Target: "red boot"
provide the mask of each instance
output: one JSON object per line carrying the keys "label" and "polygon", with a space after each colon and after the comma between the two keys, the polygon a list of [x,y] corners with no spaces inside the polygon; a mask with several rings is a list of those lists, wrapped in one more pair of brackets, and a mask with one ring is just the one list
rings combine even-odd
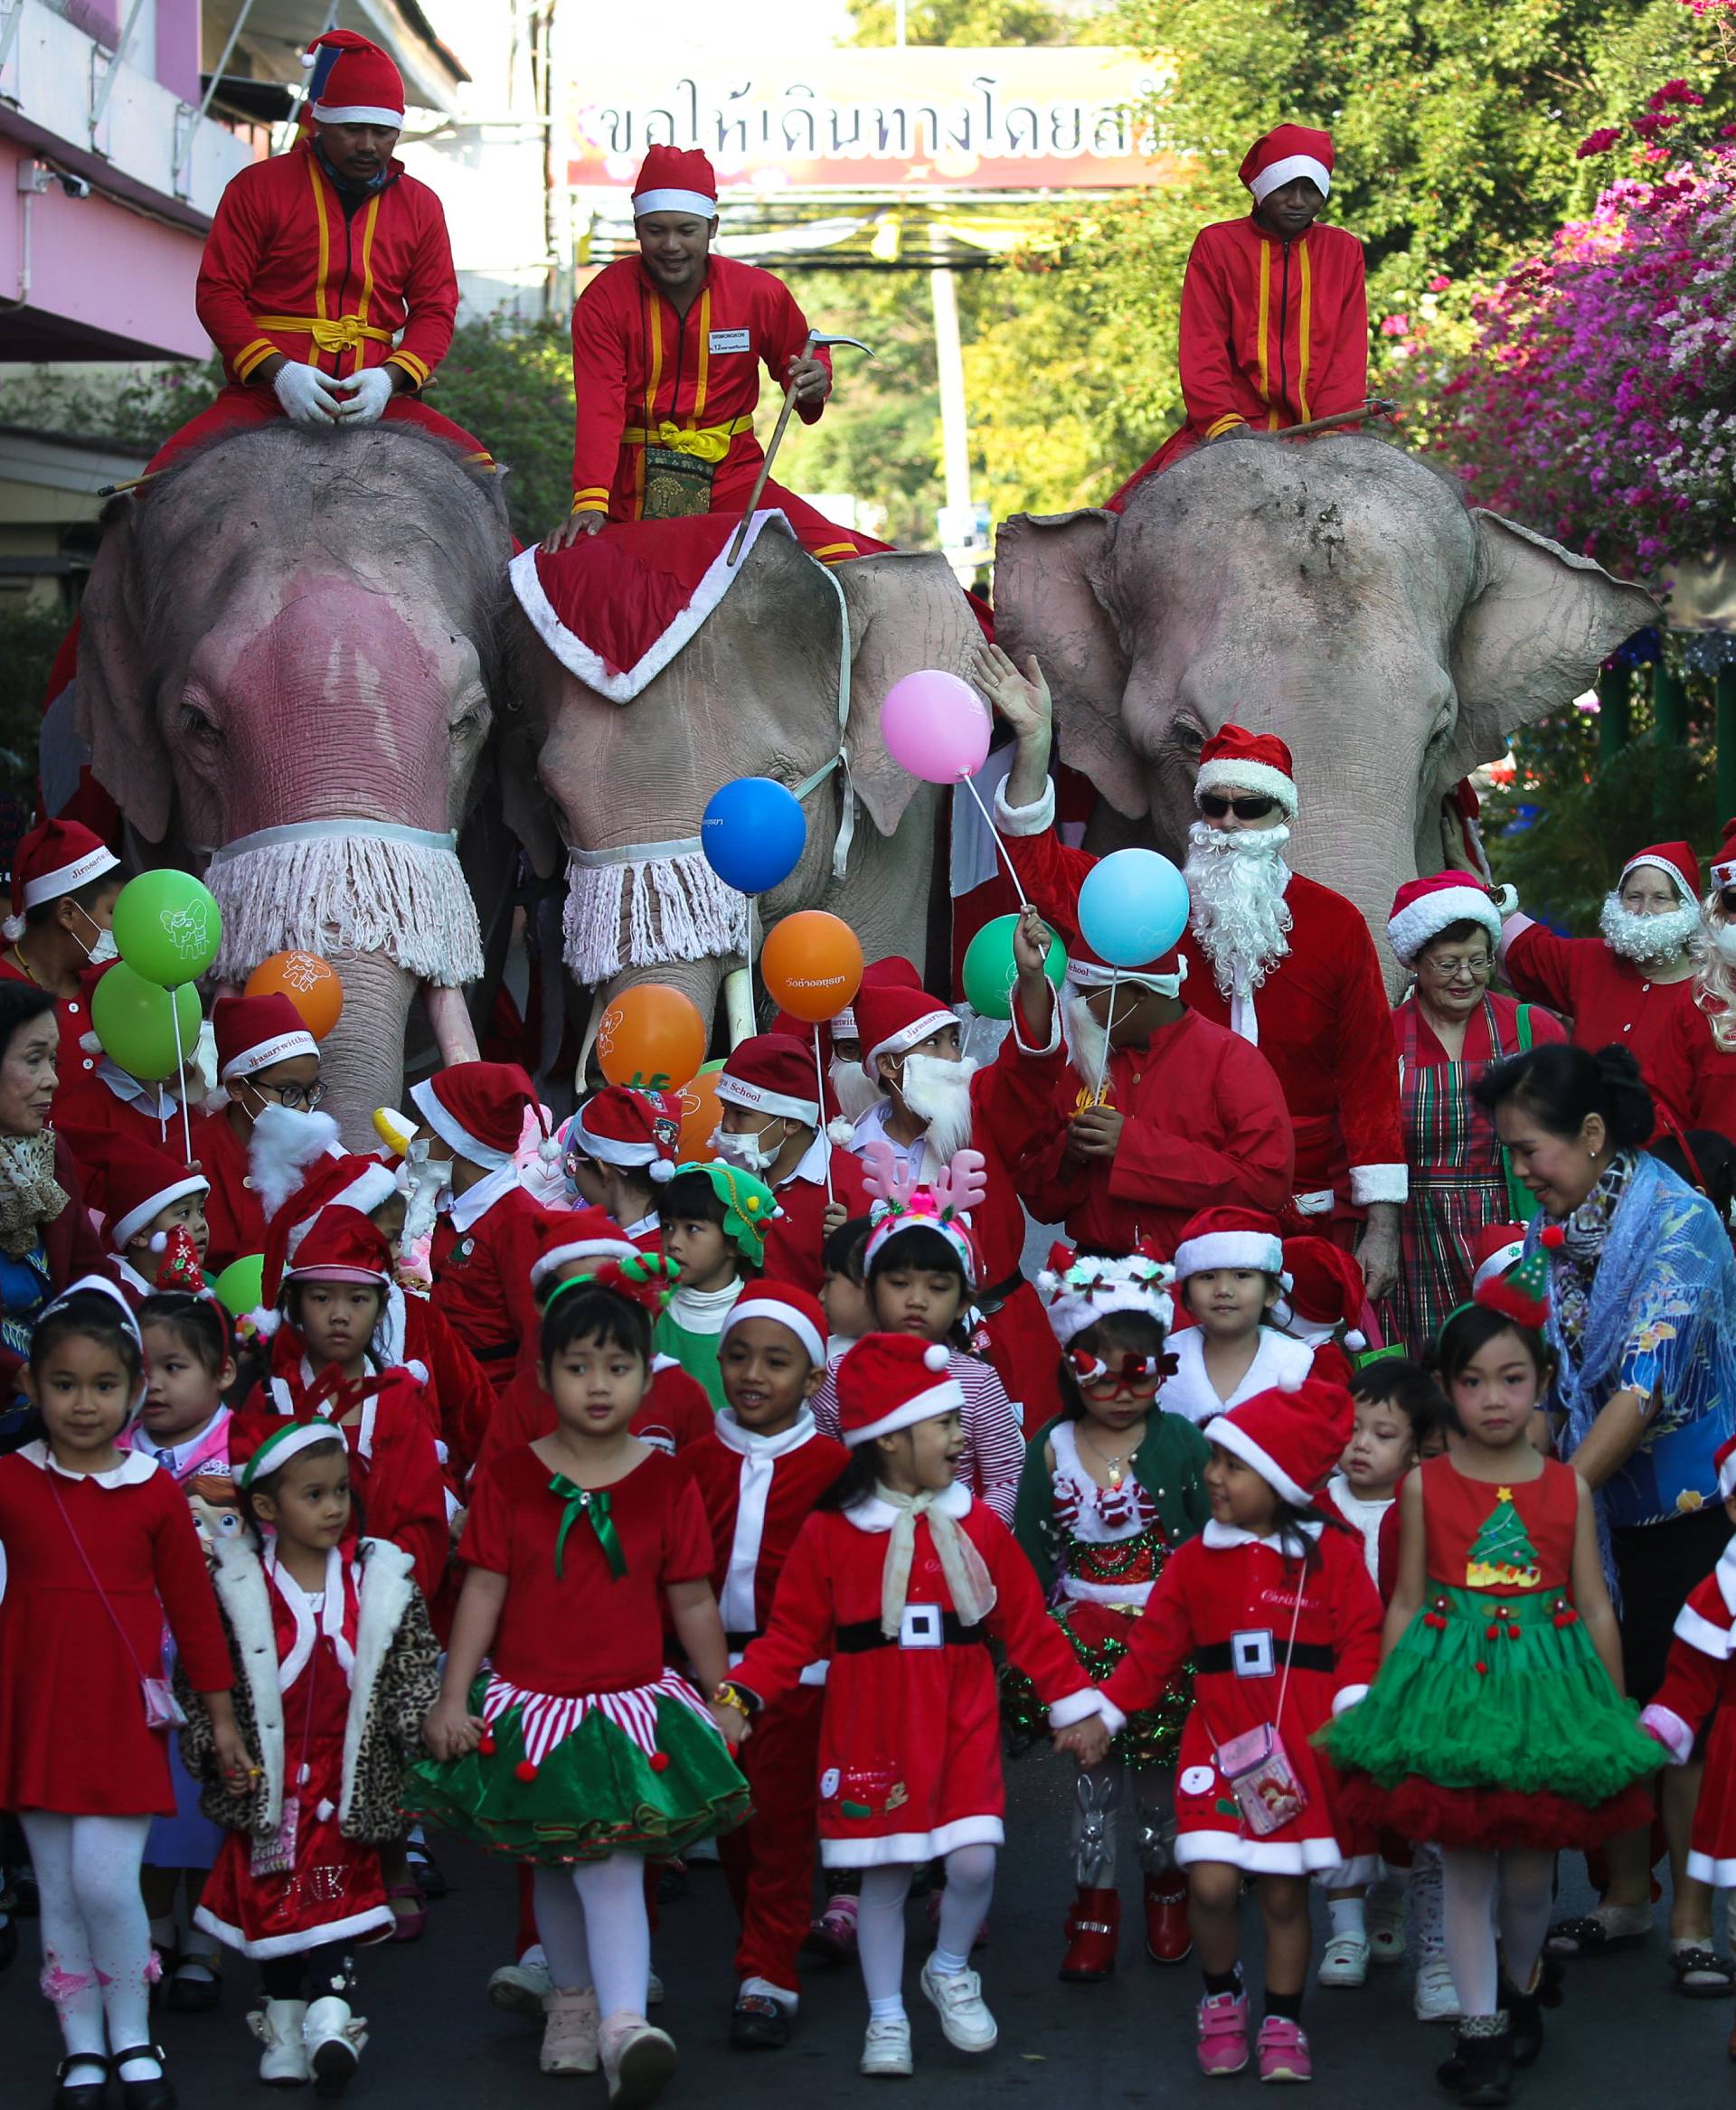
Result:
{"label": "red boot", "polygon": [[1098,1982],[1110,1975],[1115,1966],[1119,1926],[1119,1898],[1117,1891],[1080,1886],[1066,1922],[1068,1945],[1059,1973],[1061,1980],[1076,1983]]}
{"label": "red boot", "polygon": [[1192,1951],[1193,1942],[1188,1909],[1188,1892],[1184,1875],[1178,1870],[1144,1878],[1144,1901],[1146,1954],[1153,1962],[1166,1964],[1181,1964]]}

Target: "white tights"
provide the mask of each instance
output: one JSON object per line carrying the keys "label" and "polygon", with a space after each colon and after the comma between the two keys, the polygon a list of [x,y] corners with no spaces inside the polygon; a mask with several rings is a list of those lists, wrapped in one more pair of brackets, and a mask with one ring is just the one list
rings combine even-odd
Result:
{"label": "white tights", "polygon": [[1446,1954],[1464,2016],[1493,2016],[1499,2007],[1496,1939],[1491,1907],[1497,1914],[1501,1948],[1510,1980],[1521,1989],[1529,1989],[1540,1956],[1552,1905],[1553,1855],[1547,1852],[1514,1849],[1495,1852],[1444,1847],[1442,1907]]}
{"label": "white tights", "polygon": [[537,1929],[555,1987],[567,1992],[595,1986],[600,2017],[624,2012],[642,2017],[646,2011],[649,1968],[649,1927],[645,1896],[645,1860],[640,1855],[617,1851],[602,1860],[560,1868],[534,1867],[533,1893]]}
{"label": "white tights", "polygon": [[[70,1815],[29,1810],[19,1814],[40,1891],[41,1936],[43,1955],[42,1990],[56,2010],[66,2055],[103,2054],[106,2041],[115,2051],[152,2044],[147,1996],[152,1956],[148,1922],[139,1888],[149,1816]],[[127,2061],[119,2072],[123,2081],[156,2077],[161,2068],[149,2056]],[[71,2076],[76,2083],[93,2077],[87,2068]]]}
{"label": "white tights", "polygon": [[[916,1864],[894,1863],[867,1867],[863,1873],[858,1920],[859,1954],[872,2018],[880,2019],[903,2015],[904,1907]],[[934,1965],[944,1975],[965,1969],[973,1942],[987,1916],[994,1885],[997,1849],[986,1843],[958,1847],[945,1857],[946,1883],[941,1898]]]}

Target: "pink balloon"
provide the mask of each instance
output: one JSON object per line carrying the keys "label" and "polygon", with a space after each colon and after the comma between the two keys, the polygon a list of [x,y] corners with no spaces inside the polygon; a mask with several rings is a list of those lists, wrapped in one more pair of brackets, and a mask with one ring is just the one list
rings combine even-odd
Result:
{"label": "pink balloon", "polygon": [[948,672],[928,668],[904,676],[889,691],[882,708],[881,729],[883,743],[894,760],[913,775],[935,784],[951,783],[976,773],[987,755],[992,729],[990,712],[973,689],[964,680]]}

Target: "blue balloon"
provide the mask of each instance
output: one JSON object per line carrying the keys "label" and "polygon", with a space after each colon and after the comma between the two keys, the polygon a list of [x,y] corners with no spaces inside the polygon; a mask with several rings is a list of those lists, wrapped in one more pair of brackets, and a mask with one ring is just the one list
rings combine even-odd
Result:
{"label": "blue balloon", "polygon": [[1078,918],[1080,933],[1099,959],[1127,970],[1142,966],[1168,952],[1186,930],[1191,900],[1182,873],[1169,859],[1147,849],[1128,848],[1102,858],[1087,875],[1079,896]]}
{"label": "blue balloon", "polygon": [[780,884],[796,868],[807,842],[807,824],[800,804],[785,786],[764,777],[744,777],[722,786],[708,803],[702,820],[701,846],[708,863],[724,884],[748,895],[761,895]]}

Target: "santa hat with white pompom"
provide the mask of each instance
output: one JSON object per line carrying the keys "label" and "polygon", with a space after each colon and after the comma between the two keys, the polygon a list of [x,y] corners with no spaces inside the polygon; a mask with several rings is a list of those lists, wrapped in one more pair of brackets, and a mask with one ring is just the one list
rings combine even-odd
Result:
{"label": "santa hat with white pompom", "polygon": [[1230,1411],[1212,1418],[1203,1432],[1208,1442],[1238,1457],[1293,1507],[1307,1510],[1336,1467],[1354,1431],[1354,1409],[1350,1393],[1341,1384],[1306,1377],[1292,1388],[1278,1387],[1259,1392]]}
{"label": "santa hat with white pompom", "polygon": [[950,1352],[943,1343],[925,1342],[915,1336],[872,1333],[858,1341],[844,1355],[835,1373],[841,1440],[853,1448],[927,1419],[962,1410],[965,1398],[958,1382],[949,1374]]}
{"label": "santa hat with white pompom", "polygon": [[405,95],[401,74],[388,52],[371,40],[354,31],[331,29],[316,38],[304,51],[300,63],[310,71],[306,108],[313,119],[328,124],[380,127],[401,130],[405,118]]}
{"label": "santa hat with white pompom", "polygon": [[[118,1255],[150,1225],[154,1218],[183,1198],[209,1193],[211,1182],[165,1151],[115,1136],[106,1144],[102,1172],[101,1201],[109,1248]],[[152,1240],[152,1250],[161,1252],[166,1246],[166,1234],[159,1231]]]}
{"label": "santa hat with white pompom", "polygon": [[662,1185],[673,1178],[679,1157],[682,1122],[680,1104],[671,1094],[610,1085],[587,1100],[567,1127],[568,1149],[607,1165],[643,1171],[650,1181]]}
{"label": "santa hat with white pompom", "polygon": [[544,1163],[557,1162],[561,1146],[551,1137],[548,1119],[527,1073],[520,1065],[476,1061],[454,1065],[412,1086],[410,1096],[420,1116],[458,1158],[493,1173],[512,1164],[520,1147],[527,1113],[533,1115],[542,1136],[537,1154]]}

